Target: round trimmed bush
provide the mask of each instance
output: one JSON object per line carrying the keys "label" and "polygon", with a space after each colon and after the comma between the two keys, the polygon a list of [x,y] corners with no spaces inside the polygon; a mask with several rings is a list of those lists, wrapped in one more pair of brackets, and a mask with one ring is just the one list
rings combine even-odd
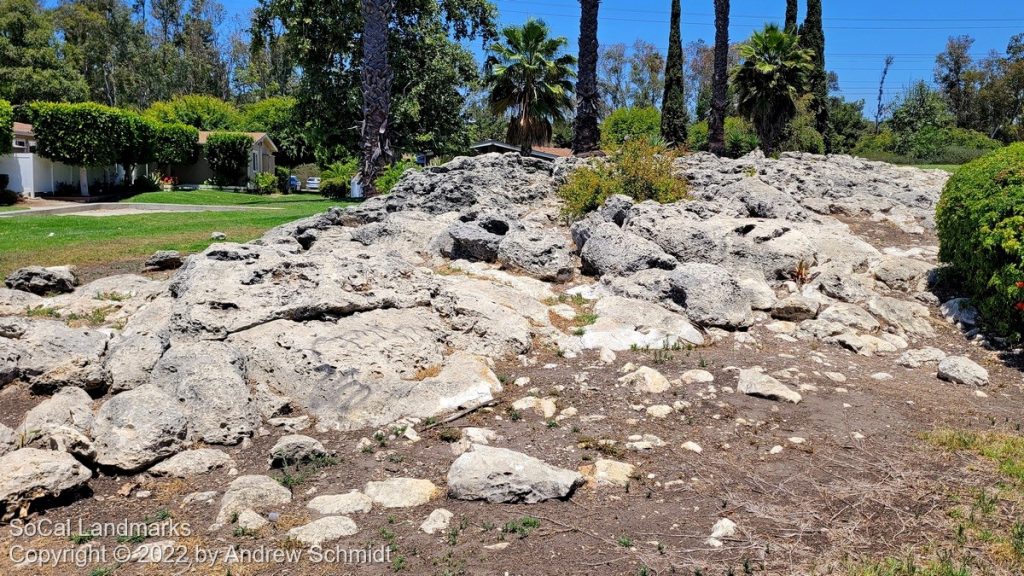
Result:
{"label": "round trimmed bush", "polygon": [[988,328],[998,334],[1019,341],[1024,333],[1024,143],[1018,143],[998,150],[961,167],[947,183],[937,208],[937,225],[940,242],[940,259],[949,264],[956,279],[968,292]]}

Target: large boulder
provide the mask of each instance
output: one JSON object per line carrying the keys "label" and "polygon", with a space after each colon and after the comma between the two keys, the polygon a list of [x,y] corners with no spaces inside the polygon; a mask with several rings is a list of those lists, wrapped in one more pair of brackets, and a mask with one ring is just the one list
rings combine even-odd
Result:
{"label": "large boulder", "polygon": [[989,382],[989,374],[987,370],[968,358],[961,356],[950,356],[943,359],[939,362],[937,374],[938,378],[955,383],[971,386],[986,386]]}
{"label": "large boulder", "polygon": [[10,289],[23,291],[43,296],[47,295],[72,292],[78,284],[78,279],[72,267],[66,266],[50,267],[30,266],[16,270],[6,277],[5,284]]}
{"label": "large boulder", "polygon": [[570,250],[566,247],[567,240],[563,234],[555,230],[534,227],[511,231],[499,244],[496,258],[504,267],[524,272],[545,281],[554,282],[565,282],[573,277],[574,265]]}
{"label": "large boulder", "polygon": [[597,227],[583,247],[581,254],[584,273],[599,276],[609,274],[622,276],[650,268],[671,269],[678,263],[654,243],[623,230],[611,223],[604,223]]}
{"label": "large boulder", "polygon": [[206,443],[232,445],[253,434],[260,424],[260,416],[245,379],[245,360],[238,350],[222,342],[182,342],[173,344],[158,361],[151,374],[151,383],[173,398],[188,416],[188,426],[191,437]]}
{"label": "large boulder", "polygon": [[48,393],[70,385],[92,391],[98,391],[106,386],[108,376],[103,364],[103,356],[107,348],[110,335],[98,330],[71,328],[62,322],[54,320],[30,320],[11,318],[0,318],[0,386],[18,378],[28,382],[36,392]]}
{"label": "large boulder", "polygon": [[93,429],[96,448],[96,463],[127,472],[136,472],[177,453],[183,449],[187,432],[187,417],[179,406],[179,402],[154,385],[147,385],[119,394],[106,401],[97,413]]}
{"label": "large boulder", "polygon": [[216,529],[231,521],[232,516],[247,510],[259,511],[272,509],[289,504],[292,499],[291,492],[274,479],[263,475],[247,475],[237,477],[230,483],[221,500],[221,505],[212,528]]}
{"label": "large boulder", "polygon": [[484,500],[494,503],[524,503],[531,504],[554,499],[567,499],[584,481],[583,476],[575,471],[554,467],[540,460],[512,450],[474,445],[471,450],[461,455],[450,467],[447,477],[449,496],[462,500]]}
{"label": "large boulder", "polygon": [[670,297],[685,310],[688,318],[701,325],[709,327],[740,328],[748,327],[752,322],[752,310],[749,295],[730,272],[718,265],[697,263],[684,263],[679,266],[669,275]]}
{"label": "large boulder", "polygon": [[33,448],[23,448],[0,457],[0,503],[4,510],[2,520],[7,521],[13,518],[26,516],[32,503],[41,499],[57,497],[66,492],[81,486],[92,477],[91,471],[80,463],[71,455],[63,452],[40,450]]}
{"label": "large boulder", "polygon": [[95,449],[90,438],[94,420],[91,397],[80,388],[69,387],[61,390],[29,411],[25,416],[17,431],[18,436],[29,446],[69,452],[87,459],[94,457]]}

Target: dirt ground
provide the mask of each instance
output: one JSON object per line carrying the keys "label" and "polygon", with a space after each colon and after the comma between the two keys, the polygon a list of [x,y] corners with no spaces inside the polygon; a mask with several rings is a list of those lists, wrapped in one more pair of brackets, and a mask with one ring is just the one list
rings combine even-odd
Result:
{"label": "dirt ground", "polygon": [[[386,429],[367,451],[356,444],[374,431],[326,434],[306,430],[336,454],[336,463],[322,468],[291,470],[293,499],[276,522],[254,534],[229,529],[209,533],[220,502],[181,505],[186,493],[224,489],[232,477],[221,470],[189,480],[99,477],[90,482],[91,494],[36,513],[30,520],[118,522],[188,523],[193,535],[175,538],[174,562],[117,562],[108,554],[119,545],[137,546],[108,536],[77,544],[68,537],[17,537],[12,527],[0,528],[0,574],[86,574],[97,576],[144,574],[277,575],[629,575],[1022,574],[1020,556],[1013,553],[1023,490],[991,460],[968,451],[950,452],[929,442],[924,435],[940,429],[1020,434],[1024,389],[1014,361],[970,343],[932,309],[937,338],[915,343],[967,356],[989,369],[992,383],[982,391],[937,380],[934,365],[910,370],[895,365],[896,355],[865,357],[830,345],[786,341],[760,327],[700,348],[622,352],[610,366],[599,362],[595,353],[568,359],[549,349],[525,364],[520,358],[498,362],[494,369],[506,386],[498,404],[422,433],[419,442],[389,438]],[[443,489],[459,427],[488,427],[498,434],[492,445],[520,451],[565,468],[578,469],[604,457],[634,464],[637,472],[626,487],[585,485],[569,500],[530,505],[499,505],[439,498],[425,506],[352,514],[359,534],[339,541],[344,548],[392,547],[386,561],[373,563],[318,562],[285,537],[288,530],[318,516],[304,505],[315,496],[361,489],[367,481],[399,476],[429,479]],[[626,363],[653,367],[673,381],[692,368],[713,373],[712,384],[676,384],[665,394],[639,393],[617,382]],[[736,394],[737,369],[759,366],[804,395],[797,405]],[[12,552],[24,549],[108,550],[107,558],[80,566],[13,566]],[[267,456],[280,431],[275,430],[247,445],[225,449],[238,463],[238,474],[285,475],[268,467]],[[196,560],[198,550],[256,551],[265,548],[302,553],[298,562],[203,563]],[[0,391],[0,421],[13,427],[38,400],[18,384]],[[511,408],[511,402],[529,394],[554,397],[559,410],[575,408],[578,415],[558,420]],[[449,531],[430,537],[418,528],[433,509],[444,507],[455,514]],[[736,523],[738,530],[717,548],[707,542],[713,525],[724,517]],[[624,447],[629,435],[656,435],[666,444],[639,452]],[[647,415],[646,405],[690,402],[689,406],[662,419]],[[907,239],[893,233],[884,245],[900,246]],[[701,454],[682,447],[688,441],[700,445]],[[837,382],[825,372],[845,375]]]}

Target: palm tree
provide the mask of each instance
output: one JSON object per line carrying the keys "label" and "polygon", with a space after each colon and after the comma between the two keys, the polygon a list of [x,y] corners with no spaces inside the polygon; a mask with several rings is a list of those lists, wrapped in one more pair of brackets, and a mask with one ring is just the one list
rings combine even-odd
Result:
{"label": "palm tree", "polygon": [[598,13],[600,0],[580,0],[581,10],[579,45],[579,78],[576,86],[577,106],[572,147],[575,154],[588,153],[599,149],[600,131],[598,124],[598,109],[600,102],[597,80],[598,42]]}
{"label": "palm tree", "polygon": [[363,101],[363,118],[360,147],[361,151],[361,162],[360,179],[365,195],[370,196],[376,193],[375,182],[390,162],[392,154],[387,134],[390,109],[392,74],[389,64],[387,51],[388,41],[388,28],[394,0],[361,0],[361,12],[363,23],[361,80]]}
{"label": "palm tree", "polygon": [[747,43],[740,47],[741,64],[733,73],[733,83],[738,101],[738,111],[753,122],[765,154],[771,154],[784,134],[789,123],[796,115],[798,101],[808,88],[809,75],[813,70],[813,52],[799,47],[797,36],[783,31],[773,24],[766,26],[763,31],[755,32]]}
{"label": "palm tree", "polygon": [[729,44],[728,30],[729,24],[729,0],[714,0],[716,33],[715,37],[711,111],[709,115],[709,150],[716,155],[722,156],[726,154],[724,125],[728,101],[728,66]]}
{"label": "palm tree", "polygon": [[572,80],[575,76],[574,69],[576,58],[563,52],[568,43],[565,37],[551,38],[548,26],[542,21],[531,19],[522,25],[506,27],[500,32],[501,40],[488,47],[490,54],[486,66],[486,82],[491,90],[489,105],[494,114],[511,114],[507,135],[508,142],[520,146],[524,154],[529,154],[534,144],[548,143],[551,139],[553,123],[563,121],[572,108]]}

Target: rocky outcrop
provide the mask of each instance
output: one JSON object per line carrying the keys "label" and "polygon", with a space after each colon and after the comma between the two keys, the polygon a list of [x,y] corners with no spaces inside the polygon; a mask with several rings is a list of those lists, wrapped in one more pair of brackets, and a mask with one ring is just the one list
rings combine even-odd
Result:
{"label": "rocky outcrop", "polygon": [[74,272],[73,268],[66,266],[50,267],[30,266],[13,271],[5,280],[5,286],[10,289],[33,293],[39,296],[71,292],[79,284],[78,279]]}

